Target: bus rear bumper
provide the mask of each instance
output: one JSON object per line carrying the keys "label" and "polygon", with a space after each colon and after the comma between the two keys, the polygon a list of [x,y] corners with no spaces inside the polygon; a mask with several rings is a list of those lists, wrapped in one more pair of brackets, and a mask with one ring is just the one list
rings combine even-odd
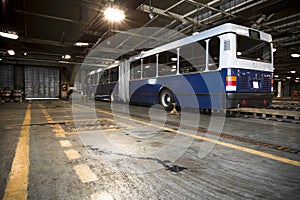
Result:
{"label": "bus rear bumper", "polygon": [[273,93],[227,93],[227,99],[226,104],[227,108],[242,107],[268,107],[272,104],[272,100],[274,95]]}

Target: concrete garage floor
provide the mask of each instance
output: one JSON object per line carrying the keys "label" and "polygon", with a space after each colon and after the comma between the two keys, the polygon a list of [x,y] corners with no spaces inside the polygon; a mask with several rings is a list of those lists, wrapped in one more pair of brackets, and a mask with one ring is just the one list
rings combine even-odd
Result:
{"label": "concrete garage floor", "polygon": [[5,199],[46,199],[300,199],[300,124],[294,124],[248,118],[229,118],[220,114],[211,116],[201,114],[191,110],[182,110],[180,115],[168,115],[158,106],[150,107],[119,105],[115,104],[111,107],[109,102],[83,102],[75,101],[48,101],[16,103],[7,103],[0,106],[0,198]]}

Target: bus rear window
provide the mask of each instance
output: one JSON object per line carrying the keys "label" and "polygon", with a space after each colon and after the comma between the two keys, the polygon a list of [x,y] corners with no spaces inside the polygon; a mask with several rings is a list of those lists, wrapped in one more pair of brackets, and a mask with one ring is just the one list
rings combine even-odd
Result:
{"label": "bus rear window", "polygon": [[254,60],[257,61],[267,62],[271,62],[271,48],[270,43],[264,41],[258,40],[251,38],[245,36],[237,35],[237,53],[236,51],[237,58]]}

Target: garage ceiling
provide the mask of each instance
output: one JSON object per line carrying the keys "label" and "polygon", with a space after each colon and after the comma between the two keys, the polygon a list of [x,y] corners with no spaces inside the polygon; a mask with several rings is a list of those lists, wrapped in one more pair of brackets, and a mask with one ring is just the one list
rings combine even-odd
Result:
{"label": "garage ceiling", "polygon": [[[127,30],[144,27],[162,27],[178,31],[184,34],[189,35],[196,31],[201,31],[228,22],[249,26],[272,34],[274,45],[277,50],[274,54],[275,60],[275,73],[283,77],[300,77],[300,58],[292,58],[290,53],[300,53],[300,1],[295,0],[186,0],[84,0],[1,0],[1,15],[0,32],[15,32],[19,35],[19,39],[15,40],[0,37],[0,56],[2,63],[13,62],[11,63],[46,65],[65,67],[71,69],[77,64],[82,63],[86,56],[96,44],[115,34]],[[101,54],[95,56],[91,63],[107,65],[112,60],[105,54],[119,52],[124,49],[136,48],[136,38],[144,39],[158,45],[156,33],[147,34],[136,32],[127,35],[122,43],[112,47],[98,49]],[[125,10],[126,20],[119,24],[112,24],[104,19],[104,9],[112,5],[117,6]],[[166,34],[159,39],[168,40],[177,39],[175,34]],[[88,42],[89,46],[83,47],[73,46],[77,42]],[[17,55],[11,56],[6,52],[10,49],[14,49]],[[69,54],[73,57],[68,60],[61,59],[64,54]],[[153,13],[153,19],[149,18],[149,13]],[[291,74],[290,70],[295,70],[296,74]]]}

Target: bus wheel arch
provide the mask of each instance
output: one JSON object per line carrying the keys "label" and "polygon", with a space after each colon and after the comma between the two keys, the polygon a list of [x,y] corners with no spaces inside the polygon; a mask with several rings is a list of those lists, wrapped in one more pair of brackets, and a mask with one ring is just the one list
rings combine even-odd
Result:
{"label": "bus wheel arch", "polygon": [[173,92],[168,88],[166,87],[162,87],[160,90],[158,97],[159,99],[159,103],[167,110],[172,110],[173,108],[173,103],[175,103],[175,96]]}

